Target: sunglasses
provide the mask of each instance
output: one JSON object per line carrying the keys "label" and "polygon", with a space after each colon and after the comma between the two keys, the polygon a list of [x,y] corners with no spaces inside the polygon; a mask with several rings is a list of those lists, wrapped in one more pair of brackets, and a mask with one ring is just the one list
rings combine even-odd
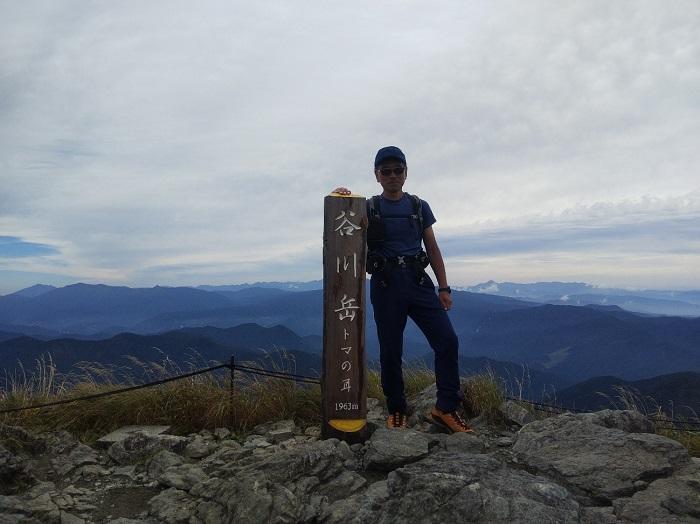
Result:
{"label": "sunglasses", "polygon": [[405,166],[398,166],[400,167],[395,167],[391,168],[387,167],[382,168],[379,170],[381,175],[387,177],[393,175],[391,174],[400,176],[404,174],[405,172]]}

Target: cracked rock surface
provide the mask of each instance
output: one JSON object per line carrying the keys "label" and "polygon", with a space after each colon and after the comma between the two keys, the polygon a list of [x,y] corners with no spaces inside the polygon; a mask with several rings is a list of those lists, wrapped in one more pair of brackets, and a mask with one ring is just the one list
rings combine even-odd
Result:
{"label": "cracked rock surface", "polygon": [[470,421],[478,433],[449,435],[438,433],[423,411],[431,408],[432,385],[414,400],[409,430],[384,429],[380,403],[370,398],[372,427],[377,428],[365,443],[351,445],[336,439],[321,439],[319,426],[298,427],[293,421],[275,421],[258,426],[246,438],[234,436],[225,427],[184,436],[131,432],[102,450],[79,442],[64,431],[36,435],[22,428],[0,425],[0,523],[77,523],[90,522],[115,524],[158,523],[325,522],[329,523],[460,522],[572,522],[603,524],[622,522],[700,522],[700,460],[691,458],[679,443],[654,434],[647,420],[633,412],[608,410],[592,414],[567,414],[536,421],[516,405],[501,405],[502,419],[496,426],[478,418]]}

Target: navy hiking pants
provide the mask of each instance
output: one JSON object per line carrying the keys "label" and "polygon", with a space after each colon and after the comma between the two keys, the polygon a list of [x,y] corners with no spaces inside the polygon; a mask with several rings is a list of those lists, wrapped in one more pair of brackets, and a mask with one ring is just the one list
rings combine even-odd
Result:
{"label": "navy hiking pants", "polygon": [[[447,314],[440,303],[432,281],[427,274],[423,284],[417,283],[414,271],[410,268],[398,266],[391,269],[384,275],[372,275],[370,286],[370,297],[372,302],[380,347],[381,381],[389,412],[407,412],[402,371],[403,336],[408,316],[413,320],[425,336],[435,355],[435,369],[437,392],[437,408],[446,412],[451,412],[458,408],[463,397],[460,388],[458,364],[458,339]],[[381,284],[382,278],[387,283],[386,287]]]}

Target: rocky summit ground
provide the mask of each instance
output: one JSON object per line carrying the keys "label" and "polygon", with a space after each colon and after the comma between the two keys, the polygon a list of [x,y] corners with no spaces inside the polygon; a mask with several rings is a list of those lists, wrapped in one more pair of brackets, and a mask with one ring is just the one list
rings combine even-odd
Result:
{"label": "rocky summit ground", "polygon": [[84,445],[64,431],[36,435],[18,427],[0,425],[0,501],[0,523],[213,523],[326,522],[330,523],[457,522],[577,522],[601,524],[620,522],[700,522],[700,460],[690,457],[685,448],[673,440],[654,434],[648,420],[634,411],[606,411],[590,414],[564,414],[537,421],[518,405],[507,401],[501,407],[499,424],[472,419],[477,434],[441,434],[424,418],[435,399],[434,384],[413,400],[409,430],[389,430],[384,427],[384,416],[376,400],[369,399],[372,437],[363,444],[350,445],[336,439],[321,439],[319,426],[297,427],[292,420],[259,425],[242,443],[224,428],[185,436],[143,431],[129,432],[104,448]]}

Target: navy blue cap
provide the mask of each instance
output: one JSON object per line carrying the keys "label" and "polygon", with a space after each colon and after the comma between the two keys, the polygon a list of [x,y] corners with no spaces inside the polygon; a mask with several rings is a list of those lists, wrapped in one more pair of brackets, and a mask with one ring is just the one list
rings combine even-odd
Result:
{"label": "navy blue cap", "polygon": [[387,147],[380,148],[376,155],[374,165],[376,169],[384,160],[390,159],[395,159],[399,160],[406,165],[406,159],[404,154],[398,147],[394,146],[387,146]]}

